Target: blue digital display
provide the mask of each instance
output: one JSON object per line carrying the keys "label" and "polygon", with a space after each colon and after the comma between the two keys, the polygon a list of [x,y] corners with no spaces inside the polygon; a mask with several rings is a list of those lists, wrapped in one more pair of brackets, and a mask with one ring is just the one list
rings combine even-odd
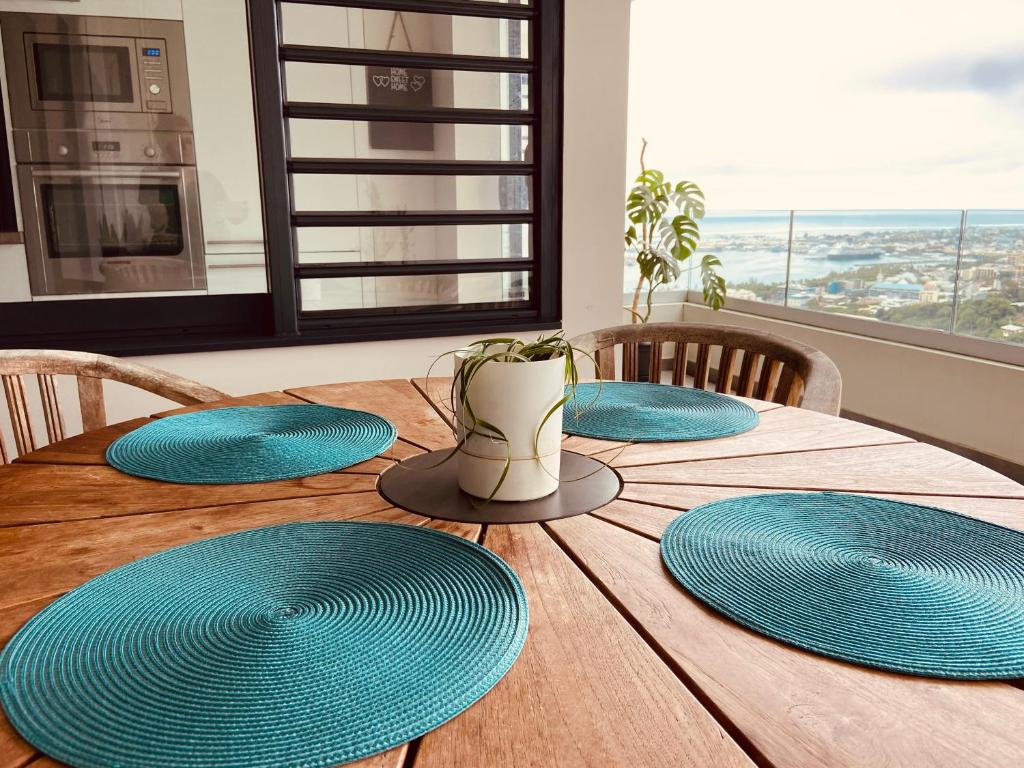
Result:
{"label": "blue digital display", "polygon": [[147,48],[143,50],[144,56],[151,57],[159,57],[161,54],[161,48]]}

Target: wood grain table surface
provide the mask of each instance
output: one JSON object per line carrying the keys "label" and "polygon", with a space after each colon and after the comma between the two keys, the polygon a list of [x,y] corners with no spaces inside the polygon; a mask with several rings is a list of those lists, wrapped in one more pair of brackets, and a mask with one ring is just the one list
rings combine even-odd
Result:
{"label": "wood grain table surface", "polygon": [[[0,469],[0,644],[57,596],[114,567],[182,543],[250,528],[301,520],[370,520],[433,527],[475,540],[504,558],[522,579],[530,604],[530,633],[518,662],[490,693],[456,718],[414,742],[354,764],[363,768],[639,766],[864,766],[1024,766],[1024,685],[1012,682],[948,682],[871,670],[804,652],[746,630],[703,606],[674,582],[661,563],[658,539],[672,518],[706,501],[772,490],[829,490],[865,493],[940,506],[1024,531],[1024,486],[956,455],[874,427],[808,411],[749,400],[762,413],[759,427],[738,436],[691,443],[630,444],[568,437],[565,448],[605,459],[625,481],[621,497],[593,513],[543,524],[484,526],[431,520],[390,506],[375,490],[378,474],[398,459],[453,444],[451,431],[419,379],[321,385],[244,397],[155,415],[230,405],[312,402],[369,410],[395,423],[400,437],[389,454],[337,472],[304,479],[246,485],[181,486],[128,477],[105,464],[105,449],[112,440],[149,420],[136,419],[49,445]],[[59,764],[33,750],[0,715],[0,768],[50,768]]]}

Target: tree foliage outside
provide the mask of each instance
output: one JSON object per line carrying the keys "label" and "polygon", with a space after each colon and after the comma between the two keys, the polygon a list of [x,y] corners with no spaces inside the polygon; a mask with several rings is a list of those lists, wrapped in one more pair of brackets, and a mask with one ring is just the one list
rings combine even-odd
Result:
{"label": "tree foliage outside", "polygon": [[[956,333],[986,339],[1004,339],[1003,326],[1015,323],[1024,325],[1024,311],[1013,304],[1008,297],[996,295],[988,295],[982,298],[962,302],[957,309]],[[929,304],[919,304],[881,310],[876,317],[880,320],[919,327],[936,328],[948,328],[952,310],[952,302],[940,302]]]}

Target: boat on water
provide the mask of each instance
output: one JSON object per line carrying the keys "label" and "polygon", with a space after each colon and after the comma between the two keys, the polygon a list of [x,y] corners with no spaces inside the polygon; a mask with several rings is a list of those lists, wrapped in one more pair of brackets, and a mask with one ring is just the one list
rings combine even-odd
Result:
{"label": "boat on water", "polygon": [[827,251],[810,257],[816,259],[836,261],[871,260],[880,259],[884,254],[878,249],[859,247],[854,247],[842,245],[838,245],[827,250]]}

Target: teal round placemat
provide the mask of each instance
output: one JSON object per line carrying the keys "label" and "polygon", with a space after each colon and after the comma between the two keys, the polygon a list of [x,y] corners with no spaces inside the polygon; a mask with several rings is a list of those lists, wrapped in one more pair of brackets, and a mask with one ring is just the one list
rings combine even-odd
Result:
{"label": "teal round placemat", "polygon": [[511,667],[524,644],[528,623],[527,601],[520,580],[504,561],[481,546],[435,530],[386,523],[316,522],[261,528],[181,546],[107,572],[59,599],[20,630],[0,656],[0,697],[12,725],[35,747],[70,766],[136,768],[239,768],[328,767],[378,753],[422,735],[463,711],[487,692]]}
{"label": "teal round placemat", "polygon": [[154,420],[114,441],[108,448],[106,455],[108,463],[127,474],[175,483],[196,484],[250,483],[310,476],[348,467],[379,455],[393,444],[397,434],[394,426],[385,419],[372,413],[323,405],[297,404],[289,405],[232,407],[193,412]]}
{"label": "teal round placemat", "polygon": [[753,630],[802,648],[859,664],[912,674],[959,679],[1004,679],[1024,676],[1024,534],[942,509],[863,496],[829,493],[784,493],[738,497],[703,505],[681,515],[668,526],[660,543],[663,560],[676,579],[701,601]]}
{"label": "teal round placemat", "polygon": [[746,404],[732,397],[702,390],[659,384],[623,382],[583,383],[577,386],[575,398],[566,403],[563,412],[563,431],[571,435],[634,442],[685,441],[711,439],[739,434],[758,426],[758,414]]}

